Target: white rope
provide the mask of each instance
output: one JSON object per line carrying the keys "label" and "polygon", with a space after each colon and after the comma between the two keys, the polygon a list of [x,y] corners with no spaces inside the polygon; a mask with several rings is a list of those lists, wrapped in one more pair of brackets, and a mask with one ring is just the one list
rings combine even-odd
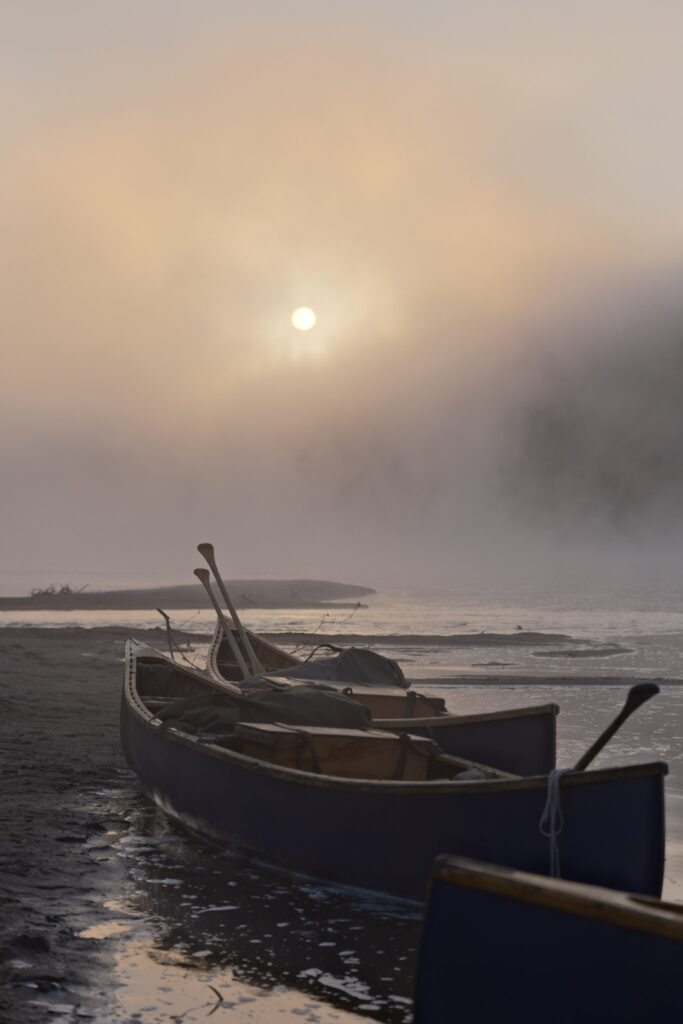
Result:
{"label": "white rope", "polygon": [[550,876],[554,878],[561,878],[558,837],[562,831],[564,823],[561,806],[560,779],[572,769],[556,769],[549,774],[548,779],[547,796],[545,806],[539,824],[539,832],[550,840]]}

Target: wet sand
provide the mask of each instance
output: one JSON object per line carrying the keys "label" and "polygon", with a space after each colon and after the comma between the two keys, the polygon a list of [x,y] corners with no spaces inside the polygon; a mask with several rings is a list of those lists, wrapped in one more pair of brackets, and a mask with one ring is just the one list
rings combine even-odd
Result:
{"label": "wet sand", "polygon": [[[3,783],[0,792],[0,895],[4,909],[0,925],[0,1021],[23,1024],[47,1019],[113,1021],[144,1020],[203,1019],[219,997],[233,1020],[268,1021],[272,1012],[318,1023],[360,1020],[337,1004],[316,1002],[295,989],[248,989],[235,978],[217,984],[191,964],[160,965],[159,970],[183,969],[185,1004],[179,1008],[169,996],[166,1009],[159,1003],[159,991],[173,984],[159,981],[151,1003],[126,1001],[126,984],[141,971],[134,949],[147,956],[152,940],[123,899],[130,869],[121,853],[122,845],[136,846],[128,824],[133,815],[147,813],[148,804],[124,762],[119,746],[118,719],[126,628],[7,628],[0,630],[0,759]],[[167,646],[165,630],[136,631],[137,637],[162,650]],[[176,641],[207,643],[208,637],[175,633]],[[470,680],[479,686],[488,681],[478,674]],[[191,1006],[201,1007],[196,1018],[188,1011]]]}
{"label": "wet sand", "polygon": [[[216,1003],[230,1012],[231,1021],[267,1021],[274,1015],[323,1024],[359,1021],[359,1016],[291,989],[231,979],[213,987],[209,976],[198,971],[196,962],[160,960],[152,993],[143,966],[154,944],[147,925],[124,905],[130,867],[121,849],[139,842],[128,827],[132,817],[149,812],[149,804],[123,760],[119,743],[118,718],[126,628],[7,628],[0,630],[0,762],[3,783],[0,792],[0,897],[3,909],[0,925],[0,1022],[26,1024],[55,1019],[105,1021],[203,1019]],[[137,638],[165,650],[164,630],[136,631]],[[175,633],[176,641],[208,642],[209,637]]]}
{"label": "wet sand", "polygon": [[[95,1015],[104,1009],[96,991],[106,987],[107,949],[78,935],[105,915],[104,902],[116,898],[116,874],[102,860],[114,860],[105,837],[118,826],[116,802],[109,797],[129,775],[120,751],[117,722],[125,629],[14,629],[0,630],[0,744],[3,782],[0,794],[0,885],[4,911],[0,925],[0,1019],[19,1024],[40,1020],[35,1001],[74,1004]],[[162,630],[151,640],[163,643]]]}

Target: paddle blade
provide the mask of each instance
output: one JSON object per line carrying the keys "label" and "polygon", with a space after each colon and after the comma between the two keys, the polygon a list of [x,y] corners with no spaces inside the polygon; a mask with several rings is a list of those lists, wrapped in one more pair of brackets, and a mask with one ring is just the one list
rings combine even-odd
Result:
{"label": "paddle blade", "polygon": [[660,688],[656,683],[648,682],[643,682],[632,687],[628,694],[625,707],[634,710],[643,703],[660,692]]}
{"label": "paddle blade", "polygon": [[644,682],[633,686],[628,693],[624,706],[613,722],[608,726],[584,755],[575,765],[574,770],[581,771],[587,767],[632,713],[640,706],[659,692],[659,686],[654,683]]}

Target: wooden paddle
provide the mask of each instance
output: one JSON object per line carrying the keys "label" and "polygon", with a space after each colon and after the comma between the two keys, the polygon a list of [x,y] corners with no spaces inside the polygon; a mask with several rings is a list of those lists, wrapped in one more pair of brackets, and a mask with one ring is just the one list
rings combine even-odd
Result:
{"label": "wooden paddle", "polygon": [[242,625],[236,610],[231,600],[222,578],[218,570],[215,558],[213,545],[207,542],[198,544],[197,549],[204,558],[212,571],[224,600],[232,618],[250,662],[254,674],[262,674],[265,670],[254,653],[247,634]]}
{"label": "wooden paddle", "polygon": [[244,678],[248,678],[251,673],[248,668],[233,634],[232,628],[228,624],[211,586],[211,578],[208,570],[201,568],[196,568],[194,573],[200,581],[204,587],[216,612],[224,633],[230,645],[233,654],[239,667],[243,674]]}
{"label": "wooden paddle", "polygon": [[633,712],[644,703],[659,692],[659,686],[654,683],[644,682],[633,686],[630,690],[623,708],[614,720],[603,732],[583,756],[579,760],[574,767],[575,772],[584,770],[603,748],[610,739]]}

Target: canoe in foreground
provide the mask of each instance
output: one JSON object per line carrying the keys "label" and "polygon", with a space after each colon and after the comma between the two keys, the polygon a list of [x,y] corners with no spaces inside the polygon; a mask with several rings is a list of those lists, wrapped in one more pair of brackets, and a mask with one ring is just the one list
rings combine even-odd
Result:
{"label": "canoe in foreground", "polygon": [[[398,665],[369,651],[351,649],[343,652],[340,658],[305,663],[250,631],[246,631],[253,649],[275,686],[297,686],[301,682],[336,688],[352,696],[371,711],[374,728],[404,731],[433,739],[446,752],[513,773],[526,776],[548,773],[554,769],[556,756],[556,719],[559,709],[555,703],[467,715],[453,715],[446,713],[444,699],[424,695],[409,688]],[[214,680],[238,686],[244,680],[219,621],[207,657],[207,670]],[[236,628],[232,633],[234,642],[243,650]],[[375,659],[368,666],[363,659]],[[368,683],[374,673],[373,685]]]}
{"label": "canoe in foreground", "polygon": [[456,857],[440,856],[435,863],[423,928],[416,979],[415,1024],[449,1024],[456,1019],[492,1024],[507,1020],[536,1024],[605,1024],[610,1021],[628,1024],[679,1019],[683,1001],[683,905],[665,903],[599,887],[558,880]]}
{"label": "canoe in foreground", "polygon": [[[482,781],[457,781],[465,765],[440,753],[434,744],[425,739],[407,740],[372,730],[370,734],[315,737],[315,729],[278,728],[254,729],[245,721],[223,736],[210,725],[210,731],[189,733],[171,718],[175,698],[222,700],[226,698],[205,675],[187,670],[152,650],[130,642],[127,646],[121,717],[122,746],[128,763],[150,796],[167,812],[190,827],[217,840],[244,847],[274,863],[331,880],[416,900],[423,900],[434,856],[445,850],[542,873],[549,865],[548,840],[538,831],[547,796],[547,777],[511,778],[492,771]],[[564,876],[658,896],[661,889],[664,851],[663,764],[654,764],[570,774],[562,779],[560,790],[564,826],[558,842]],[[377,768],[376,750],[387,751],[393,749]],[[300,757],[301,768],[291,767],[291,757]],[[336,756],[336,765],[329,770],[326,762]]]}

